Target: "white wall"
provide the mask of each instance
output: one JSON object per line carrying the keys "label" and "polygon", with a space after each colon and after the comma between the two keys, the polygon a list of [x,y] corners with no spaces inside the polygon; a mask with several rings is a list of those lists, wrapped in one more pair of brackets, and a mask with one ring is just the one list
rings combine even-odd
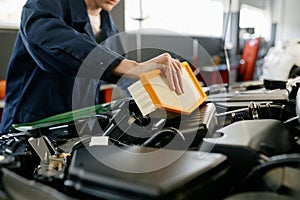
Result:
{"label": "white wall", "polygon": [[300,38],[300,9],[299,11],[300,5],[300,1],[298,0],[273,0],[277,3],[274,4],[273,11],[273,22],[277,23],[277,27],[276,42],[286,41],[292,39],[296,38]]}

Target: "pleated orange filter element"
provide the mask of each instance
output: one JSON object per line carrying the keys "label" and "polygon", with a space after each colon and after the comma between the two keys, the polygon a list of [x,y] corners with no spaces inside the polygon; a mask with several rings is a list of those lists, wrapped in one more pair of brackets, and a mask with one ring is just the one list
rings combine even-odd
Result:
{"label": "pleated orange filter element", "polygon": [[141,74],[140,80],[131,85],[128,89],[131,95],[135,101],[141,112],[144,116],[153,112],[159,109],[163,109],[169,112],[172,112],[184,114],[189,114],[195,110],[200,105],[205,101],[207,97],[205,93],[200,85],[198,81],[187,62],[181,63],[182,67],[182,78],[184,93],[180,95],[170,89],[167,82],[166,78],[161,75],[161,70],[156,70],[149,72]]}

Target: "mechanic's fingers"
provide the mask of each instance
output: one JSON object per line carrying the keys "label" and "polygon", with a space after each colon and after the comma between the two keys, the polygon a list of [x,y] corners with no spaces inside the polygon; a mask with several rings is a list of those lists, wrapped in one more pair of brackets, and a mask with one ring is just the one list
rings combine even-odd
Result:
{"label": "mechanic's fingers", "polygon": [[158,68],[161,70],[163,76],[167,79],[168,85],[171,90],[176,92],[178,95],[183,94],[184,90],[183,91],[182,71],[182,69],[180,61],[173,58],[167,53],[165,53],[143,63],[143,65],[147,65],[146,69],[148,70],[148,71],[152,69],[153,65],[152,67],[149,65],[155,63],[156,65],[157,66],[153,69]]}
{"label": "mechanic's fingers", "polygon": [[176,71],[176,73],[172,75],[176,76],[177,82],[174,77],[175,83],[174,81],[175,85],[175,88],[177,88],[177,94],[183,94],[184,92],[183,86],[182,75],[182,71],[181,64],[178,60],[174,60],[174,62],[172,62],[173,66]]}
{"label": "mechanic's fingers", "polygon": [[171,62],[170,65],[162,65],[162,71],[163,71],[166,78],[169,86],[171,90],[176,92],[178,95],[182,94],[181,83],[182,85],[181,74],[181,70],[177,68],[179,66],[174,66]]}
{"label": "mechanic's fingers", "polygon": [[179,95],[183,93],[182,92],[180,84],[181,77],[180,74],[180,70],[176,69],[177,66],[175,65],[177,64],[171,63],[172,67],[171,70],[172,68],[172,75],[173,83],[175,88],[175,92]]}
{"label": "mechanic's fingers", "polygon": [[175,92],[179,95],[183,94],[182,93],[182,91],[180,85],[180,81],[181,77],[178,77],[177,74],[173,74],[173,81],[175,88]]}
{"label": "mechanic's fingers", "polygon": [[161,70],[162,70],[164,76],[166,77],[168,85],[172,92],[173,91],[175,90],[175,84],[174,86],[172,71],[171,71],[172,69],[167,65],[163,64],[160,66],[162,66]]}

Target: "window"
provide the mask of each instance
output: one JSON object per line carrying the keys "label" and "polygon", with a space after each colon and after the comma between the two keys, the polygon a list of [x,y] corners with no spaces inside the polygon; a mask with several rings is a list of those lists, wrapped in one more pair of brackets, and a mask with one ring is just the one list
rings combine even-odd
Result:
{"label": "window", "polygon": [[19,27],[21,14],[22,8],[26,1],[27,0],[0,0],[0,6],[1,10],[0,15],[0,26],[3,27]]}
{"label": "window", "polygon": [[257,37],[258,36],[266,38],[269,38],[270,33],[271,29],[270,26],[271,22],[270,21],[263,10],[258,8],[253,7],[243,4],[242,6],[241,4],[240,17],[240,21],[239,25],[241,29],[253,28],[254,29],[254,33]]}
{"label": "window", "polygon": [[139,27],[139,21],[134,19],[141,17],[140,9],[142,10],[143,18],[145,18],[142,22],[142,28],[146,28],[165,29],[188,35],[199,36],[212,36],[219,37],[222,35],[223,19],[223,4],[221,1],[211,0],[184,0],[186,1],[178,0],[125,0],[125,31],[137,30]]}

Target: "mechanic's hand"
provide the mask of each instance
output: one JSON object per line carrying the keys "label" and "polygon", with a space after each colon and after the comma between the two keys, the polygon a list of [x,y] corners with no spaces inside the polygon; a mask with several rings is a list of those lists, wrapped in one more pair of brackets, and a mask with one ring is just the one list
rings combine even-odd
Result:
{"label": "mechanic's hand", "polygon": [[138,63],[138,66],[128,71],[129,74],[134,77],[135,76],[139,77],[140,74],[158,69],[160,69],[162,73],[162,75],[166,77],[169,86],[171,90],[176,92],[178,95],[183,94],[182,74],[181,63],[177,60],[171,57],[168,53],[164,53],[147,61],[140,63]]}
{"label": "mechanic's hand", "polygon": [[167,53],[164,53],[160,55],[149,60],[144,62],[138,63],[134,61],[126,59],[122,60],[119,65],[114,68],[113,71],[115,74],[123,76],[123,75],[132,79],[139,79],[140,74],[158,69],[160,69],[162,73],[162,75],[166,77],[169,86],[171,90],[176,92],[179,95],[184,93],[182,79],[182,74],[181,63],[177,60],[173,58]]}
{"label": "mechanic's hand", "polygon": [[182,94],[183,92],[182,75],[181,63],[177,60],[171,57],[168,53],[164,53],[147,61],[140,64],[140,67],[144,68],[145,70],[149,71],[154,70],[150,67],[154,67],[154,69],[160,69],[162,73],[162,75],[166,77],[169,86],[172,91],[174,91],[175,90],[177,94]]}

